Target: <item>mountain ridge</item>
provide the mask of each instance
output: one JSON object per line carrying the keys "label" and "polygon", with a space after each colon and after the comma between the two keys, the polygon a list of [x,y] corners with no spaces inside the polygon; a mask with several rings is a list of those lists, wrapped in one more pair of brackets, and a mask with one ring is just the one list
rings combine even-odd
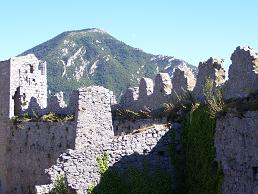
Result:
{"label": "mountain ridge", "polygon": [[176,67],[183,68],[191,68],[195,73],[197,68],[183,60],[168,56],[160,55],[155,55],[142,51],[141,49],[132,47],[110,35],[108,32],[98,28],[89,28],[87,29],[68,31],[64,32],[22,53],[21,55],[32,53],[36,55],[36,57],[47,62],[48,77],[49,89],[54,92],[63,91],[67,93],[68,92],[79,87],[91,85],[95,84],[104,86],[113,91],[119,96],[123,93],[128,86],[137,86],[141,77],[149,77],[153,78],[156,73],[163,72],[167,72],[172,76],[173,72]]}

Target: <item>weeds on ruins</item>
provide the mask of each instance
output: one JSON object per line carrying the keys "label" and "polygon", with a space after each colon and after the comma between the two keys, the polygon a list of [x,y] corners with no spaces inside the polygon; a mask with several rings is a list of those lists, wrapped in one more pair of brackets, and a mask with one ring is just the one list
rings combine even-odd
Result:
{"label": "weeds on ruins", "polygon": [[215,89],[214,81],[208,77],[206,80],[204,87],[204,91],[203,92],[205,97],[205,101],[208,107],[208,109],[209,113],[212,118],[215,118],[217,114],[224,111],[225,107],[225,105],[222,92],[222,88],[220,87],[218,87],[215,91],[214,87]]}
{"label": "weeds on ruins", "polygon": [[223,173],[220,166],[215,159],[214,136],[215,123],[215,119],[210,117],[207,107],[201,105],[198,107],[194,106],[192,111],[188,115],[183,123],[182,134],[179,141],[181,142],[180,146],[175,144],[176,140],[176,134],[175,129],[171,129],[171,136],[173,140],[171,146],[171,154],[172,162],[175,168],[175,187],[176,185],[175,194],[189,193],[198,194],[203,193],[216,194],[220,194],[222,186],[223,180]]}
{"label": "weeds on ruins", "polygon": [[58,176],[54,183],[54,187],[51,192],[50,194],[69,194],[68,187],[65,179],[64,176],[60,176],[62,175]]}
{"label": "weeds on ruins", "polygon": [[131,165],[129,165],[127,170],[118,173],[114,168],[108,166],[108,154],[104,154],[97,159],[98,163],[99,171],[101,174],[100,182],[98,184],[94,183],[87,190],[88,194],[101,194],[99,193],[108,194],[164,194],[173,194],[173,189],[172,178],[167,171],[156,169],[154,173],[150,173],[148,169],[148,161],[146,161],[145,167],[143,171],[140,170]]}
{"label": "weeds on ruins", "polygon": [[25,122],[41,122],[39,121],[48,122],[67,122],[74,121],[74,115],[59,115],[55,113],[51,112],[47,114],[40,116],[38,116],[34,113],[31,117],[28,112],[26,112],[20,116],[14,116],[11,118],[11,122],[15,124]]}

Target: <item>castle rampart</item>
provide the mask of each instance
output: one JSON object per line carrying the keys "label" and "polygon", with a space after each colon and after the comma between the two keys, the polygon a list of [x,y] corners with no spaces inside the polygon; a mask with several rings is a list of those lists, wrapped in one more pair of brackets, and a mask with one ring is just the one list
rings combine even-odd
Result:
{"label": "castle rampart", "polygon": [[29,55],[18,57],[11,58],[9,61],[10,69],[10,107],[9,112],[10,110],[9,117],[17,115],[22,111],[28,108],[30,102],[32,97],[35,98],[41,109],[42,108],[46,108],[47,104],[47,84],[46,67],[46,63],[38,60],[33,54],[29,54]]}
{"label": "castle rampart", "polygon": [[251,93],[257,93],[258,91],[257,82],[258,84],[258,55],[253,48],[246,46],[244,47],[237,47],[231,57],[232,64],[230,65],[229,70],[228,79],[224,87],[225,98],[227,99],[232,98],[239,98],[246,97]]}
{"label": "castle rampart", "polygon": [[258,111],[248,111],[240,117],[233,113],[229,113],[224,117],[218,119],[216,125],[215,141],[216,151],[216,159],[221,163],[224,175],[224,181],[222,189],[222,194],[244,194],[249,193],[256,194],[258,191],[257,183],[258,177],[258,156],[257,152],[258,138]]}
{"label": "castle rampart", "polygon": [[142,110],[152,110],[159,109],[163,103],[171,102],[172,98],[173,98],[177,95],[181,95],[188,91],[192,91],[196,81],[193,72],[189,69],[185,69],[185,71],[176,68],[172,81],[168,73],[161,73],[157,74],[154,81],[149,78],[142,78],[140,82],[139,89],[138,87],[132,88],[128,88],[123,96],[122,96],[120,104],[120,108],[125,109],[129,109],[137,111]]}
{"label": "castle rampart", "polygon": [[[187,90],[199,100],[203,102],[204,96],[203,92],[206,79],[211,79],[214,84],[214,91],[221,86],[226,100],[246,97],[258,90],[257,54],[249,47],[237,47],[231,58],[232,62],[229,73],[229,79],[224,83],[225,73],[223,66],[223,60],[211,58],[199,64],[199,70],[196,80],[191,72],[184,70],[175,70],[172,81],[168,74],[162,73],[158,74],[153,82],[149,77],[141,79],[139,87],[128,89],[122,98],[120,104],[113,105],[115,101],[113,93],[107,89],[99,86],[94,86],[80,89],[72,93],[69,105],[65,105],[62,94],[54,94],[46,103],[46,87],[44,83],[47,77],[44,70],[45,64],[36,60],[33,55],[12,60],[0,62],[0,74],[5,81],[0,83],[3,89],[0,93],[1,114],[0,119],[0,177],[1,185],[0,190],[3,194],[22,193],[48,193],[53,186],[54,181],[58,175],[64,175],[71,191],[84,194],[87,188],[100,179],[96,159],[105,152],[110,156],[109,164],[120,170],[125,170],[130,163],[141,169],[143,168],[143,160],[148,159],[151,171],[157,168],[165,168],[173,175],[172,167],[168,154],[168,146],[171,142],[168,133],[170,129],[164,120],[146,119],[134,121],[127,120],[121,123],[116,120],[112,121],[111,107],[135,110],[133,111],[159,109],[163,104],[171,101],[175,94],[180,95]],[[257,111],[250,111],[239,115],[235,112],[224,115],[217,119],[217,124],[215,136],[216,156],[217,160],[221,162],[225,178],[223,186],[223,193],[248,193],[257,192],[255,183],[258,170],[257,163],[258,157],[254,150],[257,144],[255,136],[258,124],[256,123]],[[67,122],[24,122],[13,124],[9,122],[10,116],[23,114],[25,113],[43,115],[49,112],[54,112],[61,115],[75,115],[75,120]],[[20,72],[12,69],[15,64],[20,67],[26,66]],[[43,86],[37,91],[36,83]],[[44,76],[39,83],[35,79]],[[34,89],[30,90],[22,89],[30,86]],[[26,81],[26,76],[32,80],[33,82]],[[43,173],[46,168],[48,175]],[[32,190],[36,184],[36,191]],[[39,68],[34,70],[34,65]],[[29,99],[27,104],[22,104]],[[25,100],[22,99],[25,92]],[[33,88],[30,84],[34,84]]]}
{"label": "castle rampart", "polygon": [[63,123],[57,122],[49,123],[51,122],[25,122],[14,125],[8,128],[6,151],[5,160],[6,158],[6,164],[5,164],[7,172],[6,177],[6,193],[10,194],[21,193],[33,193],[37,184],[46,184],[49,182],[49,178],[45,173],[45,169],[50,168],[52,164],[54,164],[60,155],[68,149],[74,149],[75,145],[76,126],[76,122],[67,122]]}

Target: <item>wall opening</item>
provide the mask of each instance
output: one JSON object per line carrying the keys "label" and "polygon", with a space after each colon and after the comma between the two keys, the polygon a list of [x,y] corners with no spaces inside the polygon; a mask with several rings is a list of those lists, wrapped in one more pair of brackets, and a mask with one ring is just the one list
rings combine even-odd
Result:
{"label": "wall opening", "polygon": [[258,167],[252,167],[253,175],[253,181],[258,181]]}
{"label": "wall opening", "polygon": [[40,63],[38,68],[41,72],[41,75],[45,75],[46,63],[44,62],[45,63]]}
{"label": "wall opening", "polygon": [[20,87],[18,87],[15,92],[14,97],[13,95],[14,105],[14,113],[15,117],[17,114],[18,116],[21,111],[21,100],[20,91]]}
{"label": "wall opening", "polygon": [[33,65],[32,64],[28,64],[30,65],[30,73],[33,73],[34,71]]}

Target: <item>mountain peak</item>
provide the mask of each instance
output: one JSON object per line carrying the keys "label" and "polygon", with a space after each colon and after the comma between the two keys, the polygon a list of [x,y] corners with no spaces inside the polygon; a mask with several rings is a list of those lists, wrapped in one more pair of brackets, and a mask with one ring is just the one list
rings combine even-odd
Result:
{"label": "mountain peak", "polygon": [[84,29],[78,30],[67,31],[62,34],[76,34],[91,33],[95,33],[104,34],[108,34],[105,30],[98,28],[88,28]]}
{"label": "mountain peak", "polygon": [[148,77],[153,78],[158,72],[166,72],[172,75],[175,68],[184,65],[188,66],[193,69],[195,68],[186,62],[175,58],[174,57],[153,55],[134,48],[118,40],[103,30],[98,28],[89,28],[85,29],[65,32],[35,47],[24,52],[22,55],[32,53],[39,59],[47,62],[48,80],[50,90],[54,92],[63,91],[68,92],[79,87],[83,87],[94,84],[101,85],[115,92],[116,96],[124,92],[127,87],[137,85],[141,77]]}

